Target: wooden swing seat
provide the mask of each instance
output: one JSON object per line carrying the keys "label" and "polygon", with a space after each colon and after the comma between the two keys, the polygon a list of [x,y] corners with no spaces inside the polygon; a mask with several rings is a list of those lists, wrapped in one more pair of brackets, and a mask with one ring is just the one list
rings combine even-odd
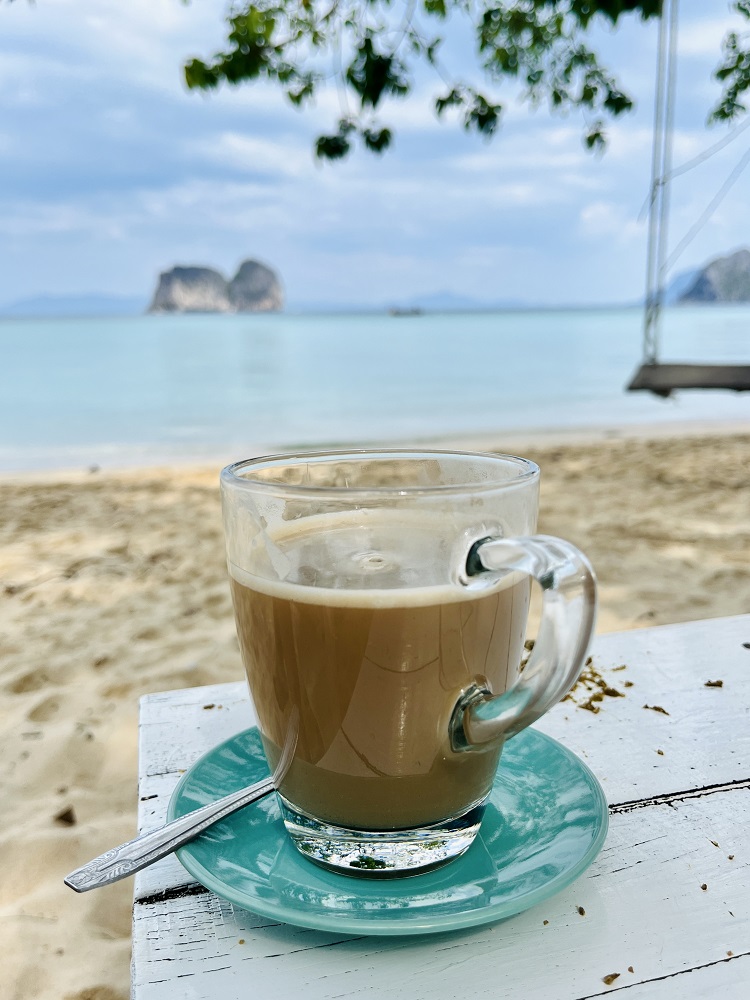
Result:
{"label": "wooden swing seat", "polygon": [[646,390],[663,397],[669,397],[674,390],[691,389],[722,389],[740,392],[750,390],[750,365],[732,364],[704,364],[662,363],[646,362],[639,367],[627,387],[628,391]]}

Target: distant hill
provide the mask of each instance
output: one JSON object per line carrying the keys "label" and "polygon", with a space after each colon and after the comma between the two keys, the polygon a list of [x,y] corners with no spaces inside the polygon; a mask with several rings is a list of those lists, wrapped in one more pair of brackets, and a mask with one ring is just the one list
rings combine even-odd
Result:
{"label": "distant hill", "polygon": [[713,303],[750,302],[750,250],[743,248],[727,256],[714,259],[699,271],[692,282],[679,298],[680,303]]}
{"label": "distant hill", "polygon": [[426,295],[417,296],[410,300],[406,306],[408,308],[415,308],[430,312],[491,310],[498,309],[527,308],[529,304],[518,300],[504,300],[487,303],[468,296],[445,291],[441,291]]}
{"label": "distant hill", "polygon": [[128,316],[142,314],[145,310],[146,300],[139,296],[112,296],[92,294],[64,296],[42,295],[23,299],[4,305],[0,305],[0,316],[11,317],[68,318],[83,317]]}
{"label": "distant hill", "polygon": [[670,305],[676,304],[693,284],[700,273],[700,269],[691,269],[691,270],[679,273],[669,282],[664,291],[664,305]]}
{"label": "distant hill", "polygon": [[537,307],[526,301],[518,300],[499,300],[492,302],[483,301],[475,298],[446,291],[439,291],[429,294],[417,295],[407,299],[396,299],[388,302],[363,304],[355,302],[313,301],[291,298],[287,304],[292,313],[329,314],[347,313],[352,314],[389,312],[406,313],[415,311],[424,313],[490,311],[508,309],[531,309]]}
{"label": "distant hill", "polygon": [[442,290],[427,294],[413,296],[409,299],[388,304],[388,310],[394,312],[407,312],[411,311],[426,312],[464,312],[530,308],[529,303],[519,300],[500,300],[489,302],[465,295]]}

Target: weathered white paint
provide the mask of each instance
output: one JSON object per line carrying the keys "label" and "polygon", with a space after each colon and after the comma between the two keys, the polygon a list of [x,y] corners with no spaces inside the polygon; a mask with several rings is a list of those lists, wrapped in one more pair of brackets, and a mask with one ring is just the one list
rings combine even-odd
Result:
{"label": "weathered white paint", "polygon": [[[745,996],[750,977],[750,653],[750,615],[599,637],[594,645],[594,664],[627,697],[606,699],[597,715],[563,702],[538,725],[585,758],[602,782],[611,804],[611,828],[604,850],[585,876],[555,898],[507,921],[482,928],[422,938],[350,938],[278,924],[233,907],[195,884],[175,859],[166,859],[137,876],[134,912],[133,1000],[276,998],[405,997],[415,1000],[472,996],[579,1000],[627,988],[628,1000]],[[208,748],[254,722],[244,683],[152,695],[142,701],[140,823],[143,830],[162,823],[169,796],[182,772]],[[705,688],[705,680],[723,679],[723,688]],[[641,707],[645,704],[662,705],[669,716]],[[165,891],[177,896],[164,902],[152,898]],[[602,980],[611,973],[620,973],[610,986]]]}

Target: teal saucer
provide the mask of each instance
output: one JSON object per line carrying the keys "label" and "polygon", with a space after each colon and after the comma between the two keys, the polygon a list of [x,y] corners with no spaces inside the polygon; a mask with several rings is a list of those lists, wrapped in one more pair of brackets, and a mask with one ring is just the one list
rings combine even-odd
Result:
{"label": "teal saucer", "polygon": [[[275,795],[270,795],[214,825],[177,852],[180,862],[199,883],[236,905],[272,919],[309,928],[355,934],[394,935],[441,932],[495,921],[518,913],[552,896],[575,880],[593,861],[605,840],[608,824],[607,804],[596,778],[581,760],[550,737],[529,728],[507,743],[478,837],[465,855],[436,870],[407,878],[371,881],[328,872],[302,857],[287,837]],[[171,799],[168,816],[170,820],[269,774],[256,728],[238,734],[206,754],[183,776]]]}

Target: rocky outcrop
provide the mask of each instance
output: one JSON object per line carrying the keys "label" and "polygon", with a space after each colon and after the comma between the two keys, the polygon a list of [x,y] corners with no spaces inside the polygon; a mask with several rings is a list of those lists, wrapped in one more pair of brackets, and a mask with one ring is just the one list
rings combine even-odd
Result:
{"label": "rocky outcrop", "polygon": [[278,277],[271,268],[255,260],[247,260],[242,263],[233,279],[228,282],[221,273],[211,268],[178,266],[160,275],[159,282],[148,312],[153,313],[194,312],[259,312],[278,311],[283,308],[283,291]]}
{"label": "rocky outcrop", "polygon": [[178,266],[160,275],[157,288],[148,311],[153,313],[174,312],[227,312],[231,310],[226,279],[219,272],[209,268]]}
{"label": "rocky outcrop", "polygon": [[268,266],[253,260],[246,260],[240,266],[237,273],[229,285],[229,299],[235,311],[239,312],[256,311],[280,311],[283,307],[283,295],[280,283],[275,273]]}
{"label": "rocky outcrop", "polygon": [[683,303],[707,303],[750,302],[750,250],[742,249],[730,255],[713,260],[701,270],[679,300]]}

